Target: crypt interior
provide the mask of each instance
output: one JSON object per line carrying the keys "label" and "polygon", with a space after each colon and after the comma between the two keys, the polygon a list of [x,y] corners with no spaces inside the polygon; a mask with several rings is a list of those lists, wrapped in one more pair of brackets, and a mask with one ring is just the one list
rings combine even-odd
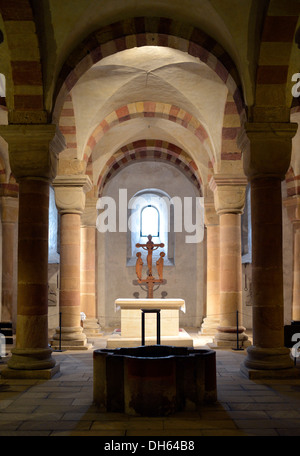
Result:
{"label": "crypt interior", "polygon": [[[2,346],[0,369],[0,435],[56,435],[93,435],[144,435],[244,435],[300,435],[300,373],[297,356],[292,356],[292,335],[300,333],[300,89],[300,3],[296,0],[101,0],[0,0],[0,330]],[[148,290],[136,280],[137,243],[145,244],[150,230],[155,244],[164,243],[163,280],[154,287],[154,296],[162,305],[176,299],[185,301],[178,313],[180,331],[174,339],[162,339],[166,345],[180,345],[183,337],[195,347],[209,347],[217,352],[218,404],[180,421],[154,421],[142,429],[143,419],[135,421],[92,411],[93,350],[110,343],[122,346],[121,312],[114,303],[119,299],[145,300]],[[46,409],[46,398],[50,399],[55,387],[58,400]],[[153,251],[154,276],[160,251]],[[65,411],[58,399],[70,398]],[[25,410],[17,403],[28,395]],[[171,202],[169,213],[161,200]],[[142,252],[145,277],[147,260]],[[63,391],[71,384],[78,390]],[[265,397],[265,409],[257,398]],[[271,409],[268,394],[274,399]],[[130,205],[139,198],[137,207]],[[120,427],[112,427],[120,419]]]}

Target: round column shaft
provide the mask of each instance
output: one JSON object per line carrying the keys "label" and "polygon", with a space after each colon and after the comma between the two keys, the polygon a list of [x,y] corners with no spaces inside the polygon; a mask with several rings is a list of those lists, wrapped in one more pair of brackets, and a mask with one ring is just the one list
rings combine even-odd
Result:
{"label": "round column shaft", "polygon": [[2,221],[2,307],[1,322],[11,322],[15,323],[16,311],[17,313],[15,294],[15,282],[16,274],[14,274],[16,257],[16,238],[18,214],[18,199],[15,197],[1,197]]}
{"label": "round column shaft", "polygon": [[[214,192],[216,210],[219,216],[220,226],[220,322],[214,340],[214,345],[224,347],[237,348],[237,340],[239,348],[249,345],[248,336],[244,333],[245,329],[242,325],[242,271],[241,248],[241,213],[243,212],[245,199],[245,192],[247,180],[243,177],[215,175],[210,184]],[[237,316],[239,324],[237,326]]]}
{"label": "round column shaft", "polygon": [[284,309],[283,286],[282,233],[282,204],[281,183],[289,166],[291,157],[291,140],[295,132],[295,126],[291,124],[248,123],[245,127],[249,141],[244,141],[244,159],[245,171],[251,183],[252,254],[252,295],[253,317],[253,345],[247,348],[247,356],[241,367],[242,372],[251,378],[292,377],[299,374],[298,370],[293,367],[293,361],[290,354],[290,349],[284,346]]}
{"label": "round column shaft", "polygon": [[288,216],[292,224],[293,234],[293,287],[292,310],[292,321],[298,325],[300,324],[300,195],[294,195],[296,196],[289,197],[284,200],[284,205],[287,211]]}
{"label": "round column shaft", "polygon": [[252,255],[253,263],[252,267],[253,293],[253,318],[255,322],[253,333],[253,343],[258,346],[267,348],[270,347],[283,347],[284,343],[283,332],[283,282],[282,278],[283,274],[282,263],[282,215],[281,192],[281,180],[274,178],[260,178],[252,181],[251,185],[252,221],[252,242],[253,248]]}
{"label": "round column shaft", "polygon": [[[220,214],[220,309],[220,323],[218,327],[218,332],[215,337],[216,344],[236,348],[237,338],[240,346],[248,339],[244,332],[246,328],[241,325],[242,319],[242,276],[241,253],[241,218],[240,214],[234,213]],[[239,323],[237,327],[237,316]]]}
{"label": "round column shaft", "polygon": [[212,335],[216,334],[220,319],[220,241],[219,218],[214,209],[213,203],[209,205],[206,202],[205,209],[205,216],[207,252],[207,293],[206,312],[206,316],[201,327],[201,333],[207,335]]}
{"label": "round column shaft", "polygon": [[93,227],[83,226],[85,227],[81,227],[81,310],[86,314],[87,318],[96,318],[95,309],[95,241],[95,228]]}
{"label": "round column shaft", "polygon": [[48,378],[58,371],[59,367],[52,356],[52,351],[49,347],[48,340],[48,222],[49,200],[49,186],[55,172],[56,161],[54,149],[52,143],[55,137],[55,125],[9,125],[0,127],[0,134],[8,142],[10,162],[13,174],[19,183],[18,247],[18,289],[16,335],[16,346],[11,351],[12,355],[7,364],[8,368],[2,371],[1,376],[15,378]]}
{"label": "round column shaft", "polygon": [[96,315],[96,226],[81,226],[81,278],[80,282],[81,286],[81,310],[85,315],[86,317],[83,322],[83,331],[88,336],[100,336],[100,327]]}
{"label": "round column shaft", "polygon": [[96,222],[98,214],[96,209],[98,198],[91,195],[92,191],[86,200],[85,209],[82,215],[81,220],[82,225],[81,228],[81,310],[86,316],[82,323],[84,333],[88,336],[96,337],[101,336],[100,327],[97,316],[96,301],[96,229]]}
{"label": "round column shaft", "polygon": [[49,181],[34,179],[22,179],[19,184],[19,206],[18,255],[18,303],[16,337],[16,348],[12,350],[13,356],[8,362],[9,368],[22,369],[43,369],[53,367],[55,363],[51,356],[51,350],[48,346],[48,220],[49,198]]}
{"label": "round column shaft", "polygon": [[61,265],[60,272],[60,306],[62,330],[62,339],[65,341],[72,341],[72,345],[85,345],[86,337],[82,332],[80,316],[80,214],[65,213],[61,215],[60,256],[60,261]]}
{"label": "round column shaft", "polygon": [[293,280],[293,295],[292,316],[292,320],[295,322],[300,322],[300,220],[299,220],[293,224],[294,228],[294,257]]}
{"label": "round column shaft", "polygon": [[56,204],[60,213],[61,218],[60,235],[60,301],[61,327],[57,328],[53,340],[52,345],[56,347],[61,343],[62,349],[87,349],[91,347],[88,345],[86,336],[81,325],[80,290],[80,258],[81,242],[81,215],[84,209],[85,201],[85,193],[89,187],[90,181],[84,176],[58,176],[53,183],[55,191]]}

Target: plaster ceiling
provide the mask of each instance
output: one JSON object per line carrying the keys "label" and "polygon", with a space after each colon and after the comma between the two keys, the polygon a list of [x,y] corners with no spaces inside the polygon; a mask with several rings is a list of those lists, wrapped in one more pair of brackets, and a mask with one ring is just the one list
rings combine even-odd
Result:
{"label": "plaster ceiling", "polygon": [[[51,56],[51,61],[45,62],[46,90],[49,103],[57,75],[61,67],[73,49],[78,45],[92,32],[113,23],[133,17],[167,17],[184,24],[196,27],[206,33],[222,45],[235,62],[241,75],[245,91],[245,96],[251,104],[253,80],[252,67],[254,54],[252,48],[255,41],[255,24],[250,20],[254,8],[256,12],[263,11],[265,0],[258,0],[230,0],[230,6],[223,0],[125,0],[101,0],[101,8],[98,0],[39,0],[38,14],[43,40],[43,46]],[[234,9],[235,14],[231,14]]]}
{"label": "plaster ceiling", "polygon": [[173,122],[160,118],[149,118],[133,119],[116,125],[100,139],[93,154],[94,168],[96,176],[102,165],[116,150],[129,142],[139,139],[160,139],[172,142],[188,152],[200,168],[206,167],[211,156],[218,156],[220,152],[224,110],[228,92],[227,88],[208,66],[186,53],[168,48],[146,46],[123,51],[103,59],[84,74],[72,90],[72,98],[75,112],[78,159],[82,159],[87,141],[94,130],[106,117],[119,108],[135,102],[150,101],[177,106],[192,115],[207,131],[211,144],[210,158],[198,138],[185,128]]}
{"label": "plaster ceiling", "polygon": [[125,144],[140,140],[149,139],[158,139],[175,144],[179,148],[184,149],[197,164],[203,181],[205,181],[208,170],[208,156],[196,137],[186,129],[176,124],[173,125],[165,119],[155,119],[149,118],[146,123],[143,119],[135,119],[130,122],[131,128],[125,124],[121,124],[118,128],[109,130],[100,142],[96,146],[93,153],[93,175],[95,183],[102,169],[111,156]]}

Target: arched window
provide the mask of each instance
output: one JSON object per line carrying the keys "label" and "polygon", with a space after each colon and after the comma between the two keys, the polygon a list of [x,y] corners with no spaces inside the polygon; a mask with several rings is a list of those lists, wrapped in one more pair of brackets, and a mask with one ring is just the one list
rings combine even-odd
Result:
{"label": "arched window", "polygon": [[[174,231],[173,208],[169,206],[170,196],[158,189],[145,189],[136,193],[129,201],[128,218],[128,225],[129,229],[127,233],[127,266],[133,266],[136,262],[136,255],[137,251],[141,251],[143,261],[146,262],[146,252],[136,248],[136,243],[145,244],[149,235],[153,237],[153,242],[157,244],[164,243],[165,263],[166,266],[174,265],[174,250],[175,246]],[[159,257],[160,253],[160,249],[154,251],[153,256],[153,264]]]}
{"label": "arched window", "polygon": [[158,210],[155,206],[151,205],[150,205],[143,207],[141,211],[140,222],[140,236],[142,237],[146,237],[151,234],[153,238],[154,237],[159,237],[160,227],[160,215]]}

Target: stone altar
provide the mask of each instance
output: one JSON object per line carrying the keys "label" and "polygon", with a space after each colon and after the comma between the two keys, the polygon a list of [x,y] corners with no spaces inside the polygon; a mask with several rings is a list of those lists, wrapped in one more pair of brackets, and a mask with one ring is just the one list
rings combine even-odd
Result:
{"label": "stone altar", "polygon": [[[161,336],[161,344],[177,346],[193,346],[193,340],[184,330],[179,328],[179,311],[185,312],[185,301],[181,299],[154,299],[147,298],[143,299],[117,299],[115,302],[115,311],[121,311],[121,335],[117,334],[107,340],[107,348],[129,347],[140,346],[142,337],[141,325],[142,317],[142,310],[160,310],[161,320],[160,332]],[[145,345],[151,345],[156,344],[156,313],[147,313],[145,316]]]}

